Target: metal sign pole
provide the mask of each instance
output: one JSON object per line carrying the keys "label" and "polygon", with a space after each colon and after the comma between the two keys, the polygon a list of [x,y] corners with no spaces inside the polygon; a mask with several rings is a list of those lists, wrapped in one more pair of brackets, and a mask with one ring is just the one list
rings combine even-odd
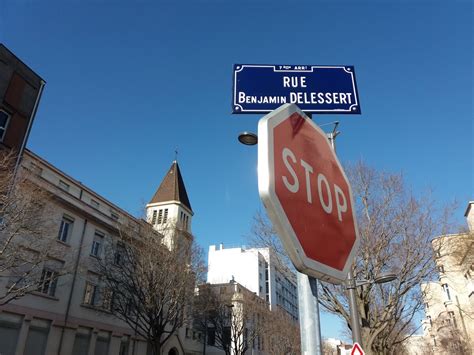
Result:
{"label": "metal sign pole", "polygon": [[[283,244],[296,269],[302,271],[305,275],[298,274],[298,281],[302,353],[306,355],[320,355],[322,351],[318,299],[317,280],[307,277],[319,278],[335,283],[347,283],[347,271],[358,248],[359,240],[353,197],[349,181],[335,153],[334,140],[338,134],[336,130],[338,121],[330,135],[325,133],[314,123],[309,121],[307,115],[294,103],[282,105],[261,119],[258,125],[258,162],[259,194]],[[318,196],[321,204],[313,204],[309,178],[314,166],[318,166]],[[329,193],[334,184],[335,200],[329,197],[330,203],[324,202],[324,189]],[[300,188],[300,181],[306,182],[306,192]],[[327,159],[330,164],[320,164],[320,159]],[[333,200],[337,206],[337,214],[333,213]],[[242,143],[249,144],[247,140],[239,138]],[[298,163],[300,157],[304,173]],[[345,212],[347,217],[343,220],[341,215]],[[257,143],[255,137],[250,142]],[[320,183],[324,180],[325,188]]]}
{"label": "metal sign pole", "polygon": [[299,313],[301,348],[303,355],[322,355],[321,337],[321,333],[319,313],[318,295],[317,288],[317,280],[304,274],[297,272],[298,293]]}
{"label": "metal sign pole", "polygon": [[[301,348],[303,355],[322,355],[322,346],[320,320],[317,279],[298,272],[297,275],[298,293],[300,328]],[[307,112],[306,115],[310,118],[312,118],[312,114]]]}
{"label": "metal sign pole", "polygon": [[355,281],[352,273],[352,269],[348,272],[348,276],[347,278],[349,286],[348,285],[349,301],[350,315],[351,321],[352,335],[354,343],[358,343],[361,347],[363,346],[362,341],[357,303],[356,292],[355,287],[356,289],[356,281]]}
{"label": "metal sign pole", "polygon": [[[362,347],[362,341],[358,310],[357,304],[356,289],[356,282],[353,277],[352,268],[348,271],[347,280],[348,285],[347,287],[349,295],[349,304],[351,324],[353,342],[358,344]],[[334,151],[336,151],[335,138],[340,133],[336,131],[337,123],[332,133],[328,133],[328,139]]]}

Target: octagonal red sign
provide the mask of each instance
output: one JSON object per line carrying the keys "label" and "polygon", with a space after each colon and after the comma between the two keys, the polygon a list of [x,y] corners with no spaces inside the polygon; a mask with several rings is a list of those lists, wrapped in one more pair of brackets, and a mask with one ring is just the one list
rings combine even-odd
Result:
{"label": "octagonal red sign", "polygon": [[278,233],[287,252],[296,268],[301,272],[317,278],[339,284],[345,280],[350,266],[358,247],[358,233],[351,187],[338,159],[324,132],[294,104],[285,104],[260,120],[258,128],[259,145],[258,156],[259,192],[268,214]]}

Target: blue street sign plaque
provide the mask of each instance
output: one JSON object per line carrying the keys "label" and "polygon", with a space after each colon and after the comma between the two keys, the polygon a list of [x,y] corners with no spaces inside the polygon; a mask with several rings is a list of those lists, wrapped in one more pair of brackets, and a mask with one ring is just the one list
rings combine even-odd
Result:
{"label": "blue street sign plaque", "polygon": [[233,113],[266,113],[274,110],[285,103],[295,103],[303,112],[316,113],[361,114],[360,105],[356,84],[354,67],[347,65],[324,66],[314,65],[265,65],[235,64],[233,74],[233,100],[232,109]]}

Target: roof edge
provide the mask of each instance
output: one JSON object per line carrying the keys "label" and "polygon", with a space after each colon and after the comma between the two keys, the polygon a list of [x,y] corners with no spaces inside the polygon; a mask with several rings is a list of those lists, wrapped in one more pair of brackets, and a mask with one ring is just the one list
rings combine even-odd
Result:
{"label": "roof edge", "polygon": [[464,214],[464,217],[467,217],[471,208],[472,205],[474,205],[474,201],[470,201],[469,200],[468,205]]}

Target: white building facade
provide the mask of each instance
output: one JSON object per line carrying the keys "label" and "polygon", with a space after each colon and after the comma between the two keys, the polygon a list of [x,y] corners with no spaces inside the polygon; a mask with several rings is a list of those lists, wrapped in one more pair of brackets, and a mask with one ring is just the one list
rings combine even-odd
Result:
{"label": "white building facade", "polygon": [[211,284],[218,284],[227,283],[232,280],[237,282],[267,301],[272,309],[280,308],[285,310],[292,318],[295,322],[298,321],[298,300],[296,275],[284,265],[279,262],[277,258],[269,248],[225,248],[222,244],[218,246],[212,244],[209,249],[208,260],[208,271],[207,282]]}
{"label": "white building facade", "polygon": [[422,284],[422,290],[425,303],[425,313],[426,317],[423,321],[423,327],[425,339],[425,343],[430,344],[431,351],[436,354],[470,354],[474,349],[474,225],[474,202],[470,201],[465,213],[468,223],[469,231],[457,234],[444,235],[434,239],[432,243],[439,280]]}

